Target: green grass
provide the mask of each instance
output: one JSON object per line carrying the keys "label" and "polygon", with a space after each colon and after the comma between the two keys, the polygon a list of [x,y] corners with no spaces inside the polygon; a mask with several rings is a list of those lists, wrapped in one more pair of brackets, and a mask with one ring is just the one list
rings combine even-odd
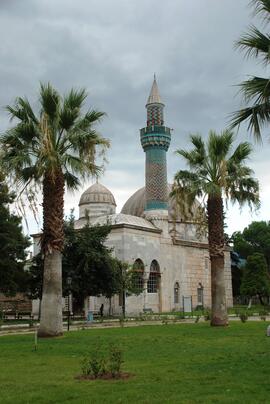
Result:
{"label": "green grass", "polygon": [[[228,328],[211,328],[208,323],[134,327],[126,328],[85,330],[67,333],[62,338],[39,341],[37,352],[33,350],[34,340],[33,335],[23,335],[0,337],[0,384],[1,388],[0,403],[167,403],[270,403],[270,339],[265,336],[267,322],[254,322],[246,323],[232,322]],[[99,340],[101,344],[118,343],[123,348],[125,361],[123,370],[135,374],[132,379],[121,381],[80,381],[73,378],[80,373],[80,362],[85,353],[90,351]]]}

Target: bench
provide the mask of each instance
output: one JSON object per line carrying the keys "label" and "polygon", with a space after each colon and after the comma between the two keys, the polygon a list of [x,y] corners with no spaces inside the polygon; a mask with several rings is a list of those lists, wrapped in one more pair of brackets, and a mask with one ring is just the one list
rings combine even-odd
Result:
{"label": "bench", "polygon": [[3,311],[3,319],[9,319],[11,317],[15,319],[23,319],[23,317],[27,317],[28,318],[33,319],[34,317],[32,313],[33,312],[27,311],[18,311],[6,310],[8,311]]}

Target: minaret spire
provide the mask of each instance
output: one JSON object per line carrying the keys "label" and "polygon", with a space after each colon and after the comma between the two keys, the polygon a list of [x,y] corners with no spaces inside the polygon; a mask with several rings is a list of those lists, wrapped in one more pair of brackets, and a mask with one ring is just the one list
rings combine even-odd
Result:
{"label": "minaret spire", "polygon": [[150,104],[163,104],[161,100],[157,83],[156,78],[156,74],[154,74],[154,79],[150,93],[150,94],[148,98],[146,106]]}
{"label": "minaret spire", "polygon": [[170,129],[164,126],[164,117],[163,110],[165,105],[162,103],[156,79],[156,75],[154,75],[154,79],[146,105],[147,113],[147,126],[140,131],[141,137],[141,143],[146,155],[145,182],[146,180],[146,200],[145,213],[147,217],[163,215],[168,214],[168,197],[167,174],[166,153],[169,147],[171,139]]}

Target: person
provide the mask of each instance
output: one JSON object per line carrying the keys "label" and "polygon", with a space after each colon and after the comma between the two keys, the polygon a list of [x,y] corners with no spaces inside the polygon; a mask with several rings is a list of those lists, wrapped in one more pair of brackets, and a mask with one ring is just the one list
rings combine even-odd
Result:
{"label": "person", "polygon": [[104,304],[102,303],[100,307],[99,313],[100,311],[100,316],[103,317]]}

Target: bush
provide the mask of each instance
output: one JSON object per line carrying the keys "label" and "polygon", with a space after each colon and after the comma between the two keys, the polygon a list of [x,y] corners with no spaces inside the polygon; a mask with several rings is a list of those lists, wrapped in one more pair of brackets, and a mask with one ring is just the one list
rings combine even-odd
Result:
{"label": "bush", "polygon": [[121,366],[123,362],[123,354],[121,349],[115,345],[111,345],[109,349],[109,355],[108,364],[108,368],[112,375],[112,377],[116,377],[120,375],[121,371]]}
{"label": "bush", "polygon": [[81,365],[82,375],[86,377],[91,376],[95,378],[101,377],[107,374],[109,374],[114,378],[119,376],[121,372],[121,366],[123,362],[123,353],[121,349],[114,344],[111,344],[107,350],[107,352],[101,351],[100,346],[93,351],[85,356],[82,361]]}
{"label": "bush", "polygon": [[81,367],[83,376],[87,376],[91,375],[96,378],[101,376],[106,373],[106,366],[103,353],[101,353],[100,349],[97,349],[92,352],[83,358]]}
{"label": "bush", "polygon": [[211,311],[210,310],[206,310],[204,313],[204,317],[205,321],[209,321],[211,318]]}
{"label": "bush", "polygon": [[200,319],[200,316],[198,314],[195,319],[195,323],[198,323]]}
{"label": "bush", "polygon": [[266,321],[266,317],[268,313],[269,312],[265,309],[264,309],[260,311],[259,314],[260,318],[262,321]]}
{"label": "bush", "polygon": [[241,321],[243,323],[245,323],[248,319],[248,314],[246,312],[242,312],[242,314],[241,312],[239,316]]}

